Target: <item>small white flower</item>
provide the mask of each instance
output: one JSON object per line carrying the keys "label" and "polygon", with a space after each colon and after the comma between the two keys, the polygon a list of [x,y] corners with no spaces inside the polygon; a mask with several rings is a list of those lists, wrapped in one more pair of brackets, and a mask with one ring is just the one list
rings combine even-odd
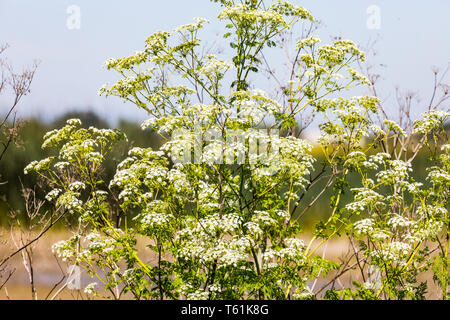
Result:
{"label": "small white flower", "polygon": [[85,287],[84,292],[85,293],[91,295],[95,294],[95,289],[98,284],[99,283],[93,282],[89,284]]}
{"label": "small white flower", "polygon": [[76,119],[76,118],[74,119],[68,119],[66,122],[68,125],[77,126],[81,125],[82,123],[80,119]]}

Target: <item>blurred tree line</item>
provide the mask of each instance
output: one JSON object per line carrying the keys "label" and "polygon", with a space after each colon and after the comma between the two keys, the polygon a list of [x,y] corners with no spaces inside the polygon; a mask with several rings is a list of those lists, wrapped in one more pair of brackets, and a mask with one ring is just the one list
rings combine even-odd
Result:
{"label": "blurred tree line", "polygon": [[[47,191],[39,186],[39,179],[34,175],[24,175],[23,169],[33,160],[39,160],[48,156],[47,152],[41,149],[44,134],[55,128],[59,128],[65,125],[66,120],[72,118],[79,118],[85,127],[109,128],[108,123],[93,112],[72,112],[64,115],[54,121],[49,123],[34,119],[24,120],[20,126],[18,143],[11,145],[0,164],[0,226],[8,226],[9,213],[13,210],[20,213],[24,208],[24,200],[22,194],[22,188],[34,188],[37,196],[43,200]],[[116,127],[122,131],[128,136],[128,142],[123,142],[112,152],[112,156],[105,163],[105,178],[108,182],[115,173],[117,164],[125,158],[130,147],[150,147],[157,150],[164,141],[157,133],[150,130],[143,131],[138,123],[121,119]],[[300,217],[303,226],[307,229],[313,227],[316,221],[329,214],[329,207],[332,190],[328,189],[314,204],[303,217],[302,214],[303,209],[300,204],[296,212]],[[425,169],[429,163],[427,156],[420,153],[413,163],[413,175],[417,181],[427,184],[423,178],[426,174]],[[303,196],[301,203],[307,203],[325,187],[325,181],[319,181]],[[317,160],[315,166],[315,172],[312,172],[312,177],[322,169],[323,160],[320,155],[320,150],[315,148],[313,152]],[[350,176],[350,183],[347,191],[343,196],[344,203],[352,198],[350,188],[359,187]]]}

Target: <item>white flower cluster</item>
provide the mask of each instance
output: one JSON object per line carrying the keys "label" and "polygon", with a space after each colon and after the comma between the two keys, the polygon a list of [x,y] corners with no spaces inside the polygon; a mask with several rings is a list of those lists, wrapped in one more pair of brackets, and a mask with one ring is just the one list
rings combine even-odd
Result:
{"label": "white flower cluster", "polygon": [[310,291],[296,291],[292,296],[293,299],[296,300],[307,300],[311,299],[315,297],[314,293]]}
{"label": "white flower cluster", "polygon": [[406,162],[401,160],[388,160],[387,163],[389,164],[390,168],[386,170],[378,172],[376,175],[379,183],[390,186],[397,185],[406,186],[408,183],[407,178],[409,177],[409,173],[412,172],[412,167],[410,162]]}
{"label": "white flower cluster", "polygon": [[449,210],[441,206],[427,205],[420,205],[417,209],[417,214],[418,214],[422,217],[431,217],[434,219],[438,220],[442,219],[447,216]]}
{"label": "white flower cluster", "polygon": [[213,234],[217,232],[221,232],[228,233],[232,234],[239,229],[242,222],[242,218],[238,215],[234,213],[227,214],[220,217],[218,213],[216,213],[204,218],[199,221],[197,228],[197,232],[201,232],[205,231],[209,234]]}
{"label": "white flower cluster", "polygon": [[419,226],[419,223],[410,234],[410,238],[412,242],[417,241],[422,241],[428,239],[430,239],[438,235],[441,231],[444,225],[445,224],[441,221],[428,219],[423,222]]}
{"label": "white flower cluster", "polygon": [[438,167],[432,167],[427,177],[427,179],[438,185],[442,185],[446,186],[450,185],[450,174],[449,172]]}
{"label": "white flower cluster", "polygon": [[[271,228],[277,225],[277,221],[271,217],[270,213],[269,213],[265,211],[254,211],[254,213],[252,216],[250,224],[250,228],[255,228],[253,231],[259,231],[259,232],[256,233],[260,233],[260,232],[259,229]],[[253,224],[257,225],[257,227],[256,228]]]}
{"label": "white flower cluster", "polygon": [[369,127],[373,132],[376,136],[382,136],[382,137],[386,135],[386,132],[382,130],[380,126],[378,125],[373,124],[369,125]]}
{"label": "white flower cluster", "polygon": [[401,228],[413,226],[416,223],[413,221],[408,219],[408,218],[401,216],[397,214],[393,214],[393,216],[388,220],[387,224],[393,228]]}
{"label": "white flower cluster", "polygon": [[109,184],[110,188],[115,187],[121,189],[119,196],[126,206],[134,202],[143,200],[144,204],[154,194],[156,189],[167,186],[168,179],[180,186],[184,185],[187,189],[187,182],[182,180],[177,180],[177,177],[182,178],[182,174],[174,169],[170,174],[167,165],[167,159],[163,156],[163,152],[159,151],[155,152],[150,148],[145,149],[141,148],[132,148],[129,153],[129,157],[127,158],[118,165],[118,170]]}
{"label": "white flower cluster", "polygon": [[160,200],[153,200],[146,206],[145,211],[140,215],[136,218],[140,218],[141,226],[144,230],[150,231],[166,227],[174,218],[174,216],[167,212],[167,204]]}
{"label": "white flower cluster", "polygon": [[56,169],[63,170],[65,168],[70,166],[70,163],[65,161],[60,161],[62,162],[58,162],[54,164],[54,166]]}
{"label": "white flower cluster", "polygon": [[353,151],[349,154],[348,154],[345,164],[346,166],[357,167],[361,166],[364,161],[366,160],[366,156],[363,152],[359,151]]}
{"label": "white flower cluster", "polygon": [[[105,235],[103,235],[96,231],[92,231],[83,238],[79,235],[74,236],[68,241],[53,245],[58,249],[58,254],[59,256],[73,259],[75,263],[80,265],[87,262],[91,263],[100,259],[105,259],[105,261],[114,262],[120,261],[121,257],[118,253],[120,249],[117,240],[112,237]],[[113,231],[119,238],[124,235],[123,231],[119,229],[113,229],[109,231]]]}
{"label": "white flower cluster", "polygon": [[27,174],[30,172],[34,171],[39,172],[45,170],[47,170],[54,159],[54,157],[49,157],[39,161],[33,161],[24,168],[24,173]]}
{"label": "white flower cluster", "polygon": [[310,47],[317,43],[318,43],[321,41],[320,38],[319,38],[315,36],[310,36],[310,37],[303,39],[297,42],[297,48],[301,49],[302,48],[306,47]]}
{"label": "white flower cluster", "polygon": [[183,127],[184,123],[184,117],[182,116],[168,116],[161,118],[157,119],[155,118],[151,118],[147,120],[143,123],[141,127],[144,129],[148,127],[150,127],[154,129],[159,133],[171,133],[175,130],[181,127]]}
{"label": "white flower cluster", "polygon": [[57,188],[54,189],[47,194],[45,198],[46,198],[46,200],[50,202],[51,201],[52,201],[58,197],[58,196],[62,191],[61,189]]}
{"label": "white flower cluster", "polygon": [[397,133],[401,135],[406,136],[406,133],[404,129],[400,127],[401,126],[394,121],[390,120],[385,119],[387,120],[384,120],[384,124],[388,127],[389,130],[387,131],[391,131]]}
{"label": "white flower cluster", "polygon": [[235,91],[230,94],[229,99],[233,101],[232,105],[234,110],[239,110],[235,117],[231,117],[233,111],[229,110],[222,110],[230,116],[230,120],[245,125],[249,125],[253,126],[258,124],[266,118],[278,113],[282,110],[282,106],[276,101],[268,97],[267,93],[259,89],[255,89],[251,91]]}
{"label": "white flower cluster", "polygon": [[412,249],[411,245],[404,242],[394,241],[392,242],[384,243],[380,249],[371,252],[371,257],[380,259],[384,261],[390,261],[400,263],[402,263],[404,258],[408,256],[411,253]]}
{"label": "white flower cluster", "polygon": [[99,284],[95,282],[92,283],[90,283],[85,287],[84,292],[85,293],[89,295],[92,295],[96,293],[95,287]]}
{"label": "white flower cluster", "polygon": [[151,76],[144,74],[137,76],[128,76],[118,81],[109,88],[101,87],[98,92],[99,96],[104,93],[108,96],[110,95],[114,95],[118,96],[122,98],[126,98],[130,96],[133,96],[136,92],[145,88],[145,82],[151,78]]}
{"label": "white flower cluster", "polygon": [[186,297],[186,299],[191,300],[208,300],[210,294],[209,290],[203,290],[199,288],[193,287],[195,286],[188,282],[184,282],[180,287],[179,289],[178,289],[181,294],[182,295]]}
{"label": "white flower cluster", "polygon": [[74,253],[72,248],[68,248],[68,246],[67,241],[61,240],[52,245],[52,252],[62,259],[64,261],[66,261],[74,256]]}
{"label": "white flower cluster", "polygon": [[168,224],[173,217],[172,215],[165,213],[153,212],[151,213],[145,214],[141,220],[142,226],[143,228],[148,229],[160,228]]}
{"label": "white flower cluster", "polygon": [[174,32],[177,33],[181,33],[185,31],[186,31],[189,33],[193,33],[199,29],[202,28],[205,23],[209,23],[209,21],[207,19],[199,17],[196,17],[195,19],[194,17],[195,23],[187,24],[180,26],[174,29]]}
{"label": "white flower cluster", "polygon": [[42,145],[42,148],[53,147],[57,146],[60,142],[66,139],[74,130],[81,125],[81,121],[78,119],[70,119],[66,121],[67,125],[60,129],[59,130],[55,129],[48,132],[43,137],[44,141]]}
{"label": "white flower cluster", "polygon": [[240,101],[240,111],[238,115],[239,120],[245,119],[245,123],[256,124],[260,123],[264,118],[266,114],[265,110],[258,105],[255,101],[251,100]]}
{"label": "white flower cluster", "polygon": [[372,207],[382,204],[383,196],[379,194],[375,191],[371,189],[363,187],[365,188],[352,188],[351,191],[355,193],[354,200],[350,203],[346,205],[346,209],[351,212],[356,213],[361,213],[366,210]]}
{"label": "white flower cluster", "polygon": [[306,140],[300,139],[291,136],[286,138],[281,137],[278,142],[280,155],[278,163],[282,172],[287,174],[294,179],[294,186],[302,189],[307,182],[303,177],[311,173],[315,160],[314,157],[310,154],[312,147]]}
{"label": "white flower cluster", "polygon": [[372,85],[371,81],[365,76],[353,68],[347,68],[347,70],[350,74],[352,78],[352,80],[357,81],[364,85],[368,86]]}
{"label": "white flower cluster", "polygon": [[218,18],[222,20],[228,19],[232,21],[236,21],[240,23],[256,24],[257,23],[266,25],[267,24],[287,26],[287,23],[284,19],[281,14],[273,10],[258,10],[252,9],[247,5],[239,4],[232,7],[228,7],[219,14]]}
{"label": "white flower cluster", "polygon": [[[178,259],[190,259],[205,264],[217,261],[219,269],[231,266],[236,267],[242,262],[248,261],[248,253],[250,249],[254,244],[253,240],[247,236],[238,236],[236,235],[242,223],[242,218],[235,214],[223,214],[222,218],[217,214],[213,214],[199,220],[191,226],[184,228],[178,232],[176,238],[180,243],[180,249],[177,253]],[[218,234],[227,234],[230,236],[224,237],[217,237]]]}
{"label": "white flower cluster", "polygon": [[361,220],[360,220],[354,223],[353,226],[354,229],[358,234],[365,235],[372,233],[374,231],[375,223],[374,219],[370,218],[365,219]]}
{"label": "white flower cluster", "polygon": [[425,135],[431,132],[435,129],[439,129],[442,128],[446,120],[450,117],[450,113],[443,111],[434,110],[426,113],[422,114],[421,119],[414,121],[414,130],[413,132],[418,134]]}
{"label": "white flower cluster", "polygon": [[[121,71],[131,69],[133,65],[140,64],[146,61],[147,57],[148,57],[149,53],[145,51],[136,51],[135,54],[128,57],[114,59],[116,58],[110,58],[105,61],[103,65],[104,68],[109,69],[114,69],[120,72]],[[101,87],[104,88],[105,86]]]}
{"label": "white flower cluster", "polygon": [[219,193],[217,189],[214,184],[209,183],[205,181],[200,180],[198,186],[198,198],[199,206],[205,209],[206,210],[213,210],[218,208],[219,206]]}
{"label": "white flower cluster", "polygon": [[200,123],[208,123],[215,120],[217,115],[221,112],[228,113],[230,109],[224,109],[222,110],[220,106],[215,104],[208,105],[206,104],[195,104],[183,106],[183,115],[190,119],[194,119]]}
{"label": "white flower cluster", "polygon": [[224,145],[223,142],[219,139],[215,139],[211,141],[206,145],[205,145],[201,154],[200,161],[202,163],[204,163],[210,166],[217,163],[222,163],[223,159],[222,160],[223,154]]}
{"label": "white flower cluster", "polygon": [[60,195],[57,202],[57,205],[63,206],[65,209],[72,213],[76,212],[78,213],[82,213],[83,211],[83,201],[79,199],[80,195],[79,192],[73,191],[66,191],[66,192]]}
{"label": "white flower cluster", "polygon": [[205,63],[205,64],[200,67],[199,72],[214,81],[217,80],[221,79],[226,72],[231,69],[233,69],[234,65],[231,61],[225,60],[221,60],[217,59],[217,57],[213,55],[208,55],[207,57],[208,59]]}
{"label": "white flower cluster", "polygon": [[52,252],[58,256],[62,258],[63,261],[66,261],[76,256],[77,253],[76,246],[80,238],[80,235],[76,234],[75,234],[68,240],[63,240],[59,241],[52,245]]}
{"label": "white flower cluster", "polygon": [[379,166],[384,164],[386,159],[390,158],[390,155],[386,153],[380,153],[373,155],[367,156],[363,152],[359,151],[352,151],[348,156],[346,162],[345,160],[345,165],[356,168],[358,167],[373,170],[378,170]]}
{"label": "white flower cluster", "polygon": [[269,248],[262,254],[263,268],[268,269],[272,268],[282,263],[288,263],[292,262],[298,265],[300,265],[306,262],[305,247],[306,247],[303,241],[295,238],[288,238],[284,241],[287,247],[275,248]]}
{"label": "white flower cluster", "polygon": [[186,173],[178,169],[172,169],[168,172],[167,176],[168,180],[178,192],[187,194],[192,190],[191,185],[188,178],[187,177]]}
{"label": "white flower cluster", "polygon": [[86,187],[85,183],[78,181],[74,182],[73,181],[70,185],[69,183],[68,189],[72,191],[80,191],[85,189]]}
{"label": "white flower cluster", "polygon": [[228,245],[225,249],[219,246],[220,251],[222,251],[220,257],[218,261],[219,265],[219,268],[233,267],[237,268],[239,263],[248,261],[248,253],[250,246],[250,241],[244,241],[247,239],[238,238],[234,238]]}

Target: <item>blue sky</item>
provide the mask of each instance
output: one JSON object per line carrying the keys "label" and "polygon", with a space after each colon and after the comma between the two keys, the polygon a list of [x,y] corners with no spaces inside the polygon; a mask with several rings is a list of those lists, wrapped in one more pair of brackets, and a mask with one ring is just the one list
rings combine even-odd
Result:
{"label": "blue sky", "polygon": [[[214,21],[221,8],[207,0],[124,1],[112,0],[47,0],[43,1],[23,0],[0,0],[0,43],[10,43],[6,56],[18,68],[37,59],[41,61],[32,88],[32,93],[24,99],[18,111],[21,117],[35,116],[45,119],[51,119],[68,110],[93,110],[113,122],[120,118],[144,120],[146,114],[132,105],[124,104],[117,98],[97,97],[97,90],[104,83],[116,79],[113,72],[102,69],[103,62],[108,58],[128,55],[143,48],[143,44],[148,35],[158,30],[169,30],[179,25],[191,22],[193,17],[206,17],[212,21],[206,34],[206,41],[212,42],[221,31],[221,24]],[[318,19],[324,23],[317,33],[325,43],[333,36],[340,36],[365,46],[369,41],[379,38],[375,48],[379,54],[369,62],[373,64],[383,63],[387,66],[381,69],[384,79],[381,83],[382,96],[391,97],[395,86],[411,90],[418,90],[423,100],[428,100],[432,82],[431,66],[443,68],[450,62],[450,0],[411,1],[399,0],[302,0],[292,0],[293,3],[303,5]],[[371,4],[381,8],[381,28],[377,30],[368,29],[366,24],[368,17],[366,10]],[[81,29],[69,30],[65,24],[69,15],[66,11],[70,5],[77,5],[81,11]],[[0,108],[4,108],[7,96],[0,97]],[[396,108],[388,98],[387,107]]]}

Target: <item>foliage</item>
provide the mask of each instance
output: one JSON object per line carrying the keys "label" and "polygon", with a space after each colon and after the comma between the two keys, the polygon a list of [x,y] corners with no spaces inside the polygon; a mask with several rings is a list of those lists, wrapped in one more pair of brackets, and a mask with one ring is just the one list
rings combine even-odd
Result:
{"label": "foliage", "polygon": [[[408,133],[389,119],[380,128],[371,120],[379,109],[380,100],[372,96],[336,97],[336,93],[360,85],[371,85],[370,81],[355,69],[355,64],[365,60],[364,53],[351,41],[341,39],[321,46],[318,37],[311,36],[297,42],[298,60],[293,64],[294,77],[286,86],[282,103],[260,90],[253,88],[248,75],[260,73],[260,53],[267,47],[276,47],[275,38],[301,21],[315,21],[309,12],[286,1],[276,1],[271,6],[255,0],[235,2],[222,0],[218,18],[227,22],[225,37],[234,53],[230,61],[202,52],[200,33],[208,21],[200,18],[171,32],[158,32],[147,38],[145,49],[129,57],[106,60],[105,67],[119,73],[123,78],[111,86],[103,86],[98,94],[118,96],[146,110],[151,117],[142,125],[154,129],[168,141],[159,149],[134,147],[119,165],[113,179],[106,182],[102,176],[102,164],[111,147],[126,137],[119,130],[82,128],[80,120],[70,119],[65,126],[45,134],[43,147],[54,149],[54,155],[26,166],[25,171],[38,173],[52,189],[47,196],[57,207],[79,218],[78,231],[71,239],[55,244],[54,249],[62,258],[85,268],[117,299],[125,291],[140,299],[303,299],[320,298],[307,284],[341,267],[317,255],[317,250],[331,238],[346,233],[350,239],[359,241],[359,249],[355,254],[364,282],[342,290],[330,289],[323,297],[331,299],[423,298],[426,287],[416,279],[419,273],[432,269],[445,297],[448,293],[448,229],[449,147],[444,125],[449,113],[432,110],[415,123],[415,132]],[[330,201],[331,215],[317,224],[313,238],[306,243],[298,237],[303,232],[296,213],[299,206],[311,207],[302,201],[318,179],[325,179],[333,194]],[[392,140],[407,134],[415,135],[419,146],[427,149],[434,164],[428,171],[429,187],[411,179],[411,150],[398,149]],[[296,120],[307,108],[321,121],[319,143],[325,169],[317,172],[311,146],[296,133]],[[142,236],[156,260],[151,263],[142,262],[136,249],[138,235]],[[369,267],[378,267],[381,284],[370,282]],[[359,176],[361,186],[349,185],[350,174]],[[351,187],[354,197],[346,204],[342,200]],[[91,284],[85,291],[100,295]],[[128,227],[132,216],[136,227]]]}

